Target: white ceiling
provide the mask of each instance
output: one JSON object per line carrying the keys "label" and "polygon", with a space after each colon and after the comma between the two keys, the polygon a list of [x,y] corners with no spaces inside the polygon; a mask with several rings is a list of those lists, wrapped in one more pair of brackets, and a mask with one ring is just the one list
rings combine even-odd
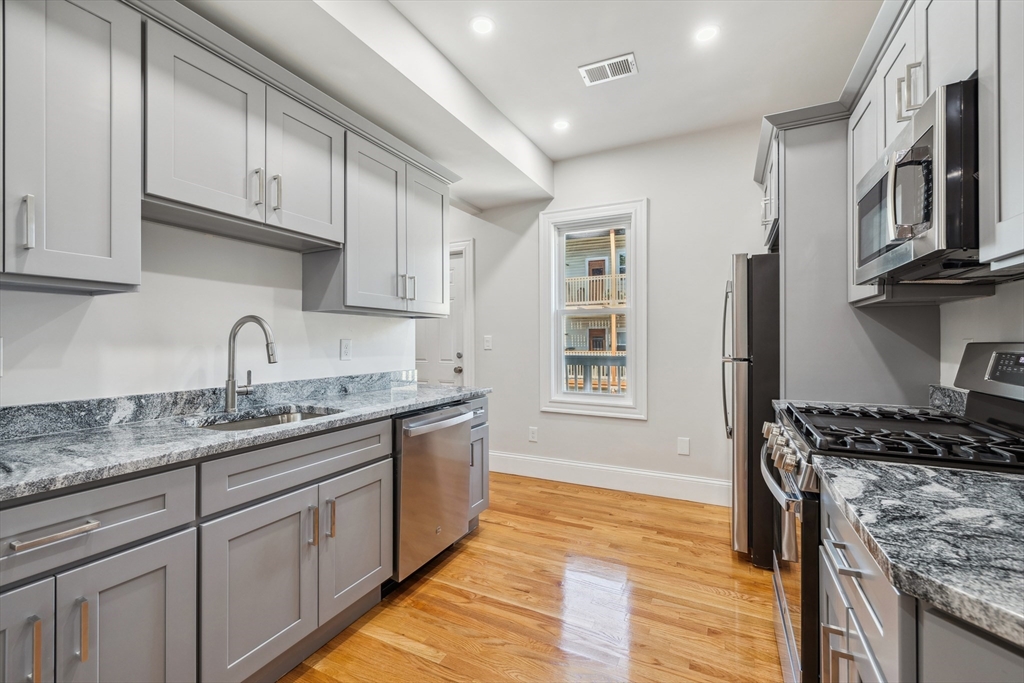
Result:
{"label": "white ceiling", "polygon": [[[615,0],[392,0],[392,4],[521,131],[553,160],[745,121],[757,121],[764,115],[837,100],[881,4],[881,0],[679,0],[675,1]],[[637,75],[588,88],[583,84],[577,66],[630,52],[636,53]],[[698,44],[693,37],[698,28],[709,23],[721,26],[720,36],[706,44]],[[497,24],[493,32],[482,36],[471,31],[470,20],[484,14]],[[557,118],[571,121],[569,130],[557,133],[551,126]]]}

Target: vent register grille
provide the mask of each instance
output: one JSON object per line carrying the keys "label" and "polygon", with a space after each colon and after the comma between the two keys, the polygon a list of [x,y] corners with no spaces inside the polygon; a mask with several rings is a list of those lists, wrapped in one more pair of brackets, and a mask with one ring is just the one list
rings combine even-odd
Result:
{"label": "vent register grille", "polygon": [[628,54],[585,65],[578,68],[586,86],[590,86],[609,81],[631,76],[637,72],[635,57],[633,53]]}

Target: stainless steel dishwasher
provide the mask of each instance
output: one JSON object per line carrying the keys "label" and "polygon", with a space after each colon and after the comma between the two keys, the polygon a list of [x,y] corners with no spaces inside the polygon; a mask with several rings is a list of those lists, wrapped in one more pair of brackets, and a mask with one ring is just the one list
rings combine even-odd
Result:
{"label": "stainless steel dishwasher", "polygon": [[396,526],[395,534],[396,560],[393,578],[396,582],[403,580],[468,532],[470,453],[470,422],[473,418],[473,410],[467,405],[457,405],[406,415],[394,421]]}

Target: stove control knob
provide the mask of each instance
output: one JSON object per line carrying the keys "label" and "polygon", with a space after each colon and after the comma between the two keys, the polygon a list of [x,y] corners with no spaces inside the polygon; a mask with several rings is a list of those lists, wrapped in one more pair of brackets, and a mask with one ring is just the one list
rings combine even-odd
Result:
{"label": "stove control knob", "polygon": [[778,433],[779,429],[777,425],[771,422],[766,421],[763,425],[762,433],[765,438],[769,438],[773,433]]}
{"label": "stove control knob", "polygon": [[784,446],[786,441],[786,436],[780,434],[778,431],[774,431],[768,438],[767,443],[770,448],[774,448],[777,443],[782,443]]}
{"label": "stove control knob", "polygon": [[789,450],[786,441],[785,437],[780,437],[775,444],[772,451],[773,462],[778,466],[785,451]]}
{"label": "stove control knob", "polygon": [[790,449],[785,449],[784,454],[782,458],[781,469],[787,472],[792,472],[796,470],[800,460],[799,456],[795,452]]}

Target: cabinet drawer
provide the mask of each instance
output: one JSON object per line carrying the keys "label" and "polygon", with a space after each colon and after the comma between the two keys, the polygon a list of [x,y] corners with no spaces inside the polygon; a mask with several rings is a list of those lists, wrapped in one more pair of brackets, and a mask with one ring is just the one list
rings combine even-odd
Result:
{"label": "cabinet drawer", "polygon": [[389,455],[392,449],[391,420],[385,420],[365,425],[269,447],[205,463],[200,466],[200,482],[201,514],[205,516],[223,510]]}
{"label": "cabinet drawer", "polygon": [[474,416],[471,422],[471,428],[473,428],[487,423],[489,417],[488,400],[486,397],[472,400],[468,402],[469,407],[473,410]]}
{"label": "cabinet drawer", "polygon": [[869,651],[873,651],[886,680],[913,680],[911,673],[916,669],[912,647],[915,637],[915,599],[901,593],[892,586],[828,490],[824,488],[820,497],[825,518],[822,527],[822,541],[826,554],[836,568],[842,589],[851,607],[850,640],[854,639],[852,616],[856,618]]}
{"label": "cabinet drawer", "polygon": [[187,523],[195,519],[195,469],[190,467],[0,511],[0,585],[24,579]]}

